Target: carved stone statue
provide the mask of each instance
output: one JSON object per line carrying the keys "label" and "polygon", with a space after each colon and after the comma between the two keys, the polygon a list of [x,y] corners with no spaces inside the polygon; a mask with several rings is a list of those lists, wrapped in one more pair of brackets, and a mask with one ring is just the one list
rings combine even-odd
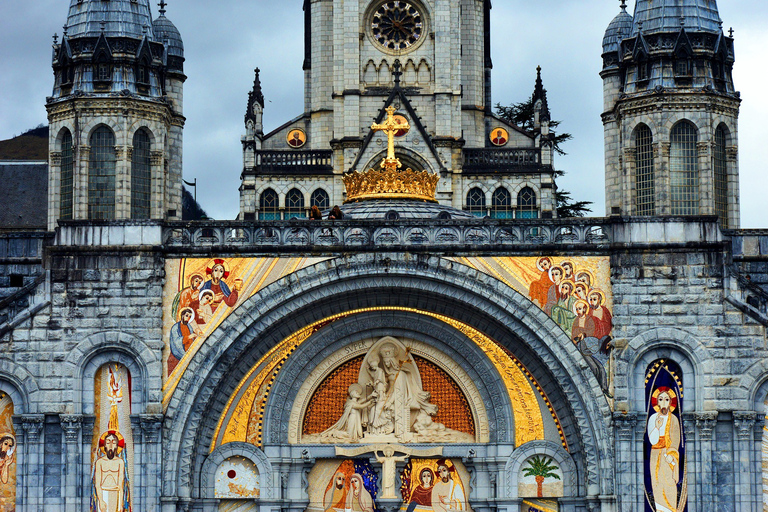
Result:
{"label": "carved stone statue", "polygon": [[449,429],[442,424],[432,421],[439,408],[430,402],[430,393],[423,390],[420,372],[409,349],[394,337],[383,337],[372,346],[363,360],[357,383],[350,386],[343,416],[333,426],[319,434],[304,437],[305,442],[331,443],[336,442],[356,443],[471,442],[475,439],[470,435]]}

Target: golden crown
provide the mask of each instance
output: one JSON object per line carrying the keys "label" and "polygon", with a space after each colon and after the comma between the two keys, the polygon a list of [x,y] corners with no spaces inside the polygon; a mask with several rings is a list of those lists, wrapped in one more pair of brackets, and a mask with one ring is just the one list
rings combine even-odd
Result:
{"label": "golden crown", "polygon": [[425,171],[415,171],[409,168],[402,171],[394,167],[383,166],[382,170],[372,169],[363,172],[353,171],[342,177],[347,193],[346,202],[377,198],[382,199],[413,199],[436,202],[435,196],[436,188],[439,179],[439,175]]}
{"label": "golden crown", "polygon": [[372,168],[364,172],[352,171],[342,177],[347,193],[346,202],[377,198],[382,199],[400,199],[405,198],[436,202],[435,195],[439,175],[424,171],[415,171],[409,168],[401,172],[402,164],[395,155],[394,137],[409,132],[410,126],[406,119],[401,116],[395,116],[395,107],[391,105],[385,109],[388,118],[381,123],[374,123],[371,127],[372,131],[383,131],[387,136],[387,155],[380,164],[381,169],[377,170]]}

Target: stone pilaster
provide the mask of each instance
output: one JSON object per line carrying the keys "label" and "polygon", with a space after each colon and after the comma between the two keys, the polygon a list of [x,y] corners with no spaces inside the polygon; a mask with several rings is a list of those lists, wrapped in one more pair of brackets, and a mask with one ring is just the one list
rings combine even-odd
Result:
{"label": "stone pilaster", "polygon": [[83,458],[80,449],[80,436],[82,431],[83,415],[60,415],[60,422],[62,430],[64,434],[64,453],[65,469],[66,473],[64,477],[65,486],[63,490],[63,496],[67,512],[74,512],[83,509],[83,498],[78,496],[77,490],[78,486],[78,477],[84,469],[83,464]]}
{"label": "stone pilaster", "polygon": [[[658,199],[656,215],[668,215],[671,211],[671,188],[670,161],[671,143],[667,141],[659,143],[659,155],[658,164],[656,167],[657,176],[656,183],[657,188],[656,192]],[[664,192],[659,196],[659,187]]]}
{"label": "stone pilaster", "polygon": [[715,503],[714,488],[714,481],[712,469],[712,462],[713,444],[712,440],[714,430],[717,424],[717,411],[697,413],[694,416],[698,435],[695,449],[700,455],[701,462],[695,466],[698,473],[699,492],[697,493],[698,503]]}
{"label": "stone pilaster", "polygon": [[[616,493],[618,497],[618,510],[632,510],[632,497],[642,493],[637,493],[637,483],[642,481],[642,472],[639,477],[636,472],[637,464],[633,459],[636,429],[638,424],[638,414],[615,412],[613,418],[615,433],[616,459]],[[643,443],[641,437],[639,443]]]}
{"label": "stone pilaster", "polygon": [[17,489],[22,489],[22,505],[17,507],[18,511],[22,512],[42,510],[44,506],[43,495],[43,467],[44,447],[41,438],[45,419],[43,415],[22,415],[19,417],[23,433],[23,447],[17,460],[24,458],[24,465],[17,468],[17,478],[21,476],[22,487],[17,480]]}
{"label": "stone pilaster", "polygon": [[738,510],[756,510],[759,502],[756,497],[760,496],[759,488],[755,488],[753,474],[760,471],[761,465],[753,457],[755,450],[755,443],[754,428],[759,416],[755,411],[735,411],[733,415],[734,421],[735,441],[734,466],[737,506]]}
{"label": "stone pilaster", "polygon": [[88,145],[81,145],[79,148],[79,164],[76,172],[73,177],[73,196],[74,200],[73,209],[73,219],[88,219],[88,176],[91,147]]}
{"label": "stone pilaster", "polygon": [[145,490],[145,510],[152,512],[158,511],[160,506],[159,499],[161,487],[161,472],[160,433],[163,419],[163,415],[142,414],[139,418],[139,422],[142,434],[143,444],[143,462],[142,469],[144,478]]}

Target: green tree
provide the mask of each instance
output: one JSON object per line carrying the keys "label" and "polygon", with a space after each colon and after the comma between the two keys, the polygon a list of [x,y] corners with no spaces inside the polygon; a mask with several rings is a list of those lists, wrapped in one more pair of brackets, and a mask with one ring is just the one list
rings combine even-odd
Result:
{"label": "green tree", "polygon": [[[503,119],[520,127],[527,131],[535,130],[534,122],[535,118],[534,101],[531,97],[526,101],[506,106],[497,103],[496,108],[497,115]],[[591,212],[592,201],[576,201],[571,198],[570,192],[558,189],[555,194],[557,214],[558,218],[582,217]],[[573,138],[570,133],[555,133],[561,121],[549,120],[550,139],[554,151],[560,155],[568,154],[562,149],[562,145]],[[566,172],[559,170],[555,170],[555,177],[562,177]]]}
{"label": "green tree", "polygon": [[537,455],[527,461],[529,466],[522,469],[524,476],[534,476],[537,483],[537,497],[543,497],[543,483],[546,478],[552,478],[560,480],[560,476],[555,472],[560,468],[552,463],[554,459]]}

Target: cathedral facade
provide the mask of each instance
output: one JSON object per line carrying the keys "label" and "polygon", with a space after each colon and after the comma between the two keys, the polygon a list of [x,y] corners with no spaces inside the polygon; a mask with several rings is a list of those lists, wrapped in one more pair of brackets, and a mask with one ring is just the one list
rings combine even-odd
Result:
{"label": "cathedral facade", "polygon": [[604,46],[607,217],[557,219],[548,102],[540,74],[533,89],[534,130],[517,128],[490,112],[489,1],[309,0],[305,3],[305,113],[266,134],[261,123],[264,103],[258,70],[246,111],[240,211],[237,221],[180,221],[184,62],[182,37],[162,9],[154,20],[147,0],[70,0],[66,32],[54,49],[55,84],[47,104],[50,126],[48,225],[37,231],[2,231],[0,244],[0,510],[133,511],[487,512],[768,511],[768,455],[764,404],[768,396],[768,234],[738,228],[737,124],[739,101],[732,79],[733,39],[723,33],[715,0],[638,1],[632,16],[623,7],[606,32]]}

